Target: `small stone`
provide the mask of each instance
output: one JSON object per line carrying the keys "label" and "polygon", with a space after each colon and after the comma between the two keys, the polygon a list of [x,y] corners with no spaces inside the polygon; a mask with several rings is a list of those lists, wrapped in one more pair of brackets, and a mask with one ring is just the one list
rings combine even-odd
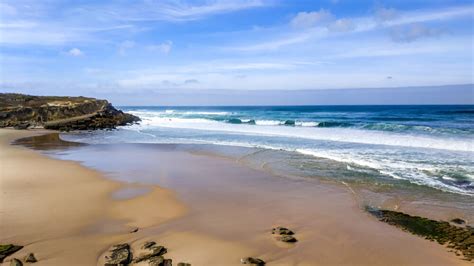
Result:
{"label": "small stone", "polygon": [[142,247],[142,249],[149,249],[157,244],[155,243],[157,242],[152,241],[148,241],[144,243]]}
{"label": "small stone", "polygon": [[34,255],[33,253],[29,253],[25,258],[24,260],[26,261],[24,262],[33,263],[37,262],[37,260]]}
{"label": "small stone", "polygon": [[163,263],[163,266],[172,266],[172,259],[165,259]]}
{"label": "small stone", "polygon": [[465,220],[458,218],[454,218],[456,219],[453,219],[450,221],[456,224],[462,225],[466,223]]}
{"label": "small stone", "polygon": [[191,264],[189,263],[180,262],[176,265],[179,266],[191,266]]}
{"label": "small stone", "polygon": [[131,233],[135,233],[139,231],[139,228],[136,227],[134,228],[129,232]]}
{"label": "small stone", "polygon": [[22,266],[23,264],[19,259],[13,258],[10,262],[10,266]]}
{"label": "small stone", "polygon": [[293,235],[294,233],[294,232],[287,228],[283,227],[279,227],[281,226],[277,227],[276,227],[272,229],[272,234],[283,235]]}
{"label": "small stone", "polygon": [[287,243],[292,243],[297,242],[297,239],[294,237],[290,235],[281,235],[276,237],[276,240]]}
{"label": "small stone", "polygon": [[262,260],[258,258],[248,257],[244,258],[242,258],[241,261],[242,264],[246,264],[257,265],[265,265],[265,262]]}

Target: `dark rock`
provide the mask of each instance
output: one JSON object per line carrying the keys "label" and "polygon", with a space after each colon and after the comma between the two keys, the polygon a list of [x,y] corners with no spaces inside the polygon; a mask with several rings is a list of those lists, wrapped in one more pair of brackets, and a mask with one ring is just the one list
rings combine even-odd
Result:
{"label": "dark rock", "polygon": [[29,263],[33,263],[37,262],[37,260],[34,255],[33,253],[29,253],[25,258],[24,261]]}
{"label": "dark rock", "polygon": [[17,124],[14,126],[15,129],[24,130],[29,128],[30,127],[30,123],[26,122],[22,122]]}
{"label": "dark rock", "polygon": [[242,258],[241,261],[242,264],[261,265],[265,265],[265,262],[262,260],[258,258],[248,257],[244,258]]}
{"label": "dark rock", "polygon": [[153,257],[148,260],[148,265],[151,266],[163,266],[164,262],[164,258],[161,256],[155,256],[157,257]]}
{"label": "dark rock", "polygon": [[167,253],[167,249],[165,247],[161,246],[153,246],[149,248],[151,251],[151,252],[143,254],[142,254],[134,259],[133,262],[137,263],[143,261],[149,260],[154,257],[161,256]]}
{"label": "dark rock", "polygon": [[297,239],[294,237],[290,235],[280,235],[275,238],[275,239],[282,242],[289,243],[293,243],[297,242]]}
{"label": "dark rock", "polygon": [[117,266],[128,265],[131,261],[131,257],[130,246],[127,244],[119,244],[111,247],[108,252],[105,256],[105,266]]}
{"label": "dark rock", "polygon": [[172,266],[172,259],[165,259],[163,263],[163,266]]}
{"label": "dark rock", "polygon": [[130,232],[131,233],[135,233],[139,231],[139,228],[135,228],[137,227],[133,228]]}
{"label": "dark rock", "polygon": [[456,219],[453,219],[450,221],[456,224],[462,225],[466,223],[465,220],[458,218],[454,218]]}
{"label": "dark rock", "polygon": [[142,249],[149,249],[157,244],[155,243],[157,242],[152,241],[148,241],[144,243],[142,247]]}
{"label": "dark rock", "polygon": [[11,258],[10,265],[11,266],[22,266],[23,264],[19,259],[15,258],[13,258],[12,260]]}
{"label": "dark rock", "polygon": [[14,127],[20,129],[25,129],[29,127],[41,127],[63,131],[76,130],[86,130],[105,129],[128,124],[140,121],[138,117],[123,112],[114,108],[108,101],[91,98],[81,97],[64,97],[34,96],[18,94],[8,94],[0,93],[0,127]]}
{"label": "dark rock", "polygon": [[456,254],[462,254],[466,260],[474,260],[474,229],[470,227],[461,227],[450,224],[449,222],[432,220],[427,218],[416,216],[412,216],[404,213],[367,207],[366,210],[375,216],[381,221],[400,228],[411,233],[425,238],[429,240],[438,242],[439,244],[446,245],[455,250],[456,250]]}
{"label": "dark rock", "polygon": [[294,126],[295,125],[295,121],[293,120],[286,120],[284,124],[285,125],[290,126]]}
{"label": "dark rock", "polygon": [[272,234],[283,235],[293,235],[294,233],[294,232],[287,228],[283,227],[279,227],[281,226],[277,227],[276,227],[272,229]]}
{"label": "dark rock", "polygon": [[180,262],[176,265],[179,266],[191,266],[191,264],[189,263]]}
{"label": "dark rock", "polygon": [[5,258],[10,255],[23,248],[23,246],[18,246],[11,244],[1,245],[0,243],[0,263],[2,263],[4,259]]}

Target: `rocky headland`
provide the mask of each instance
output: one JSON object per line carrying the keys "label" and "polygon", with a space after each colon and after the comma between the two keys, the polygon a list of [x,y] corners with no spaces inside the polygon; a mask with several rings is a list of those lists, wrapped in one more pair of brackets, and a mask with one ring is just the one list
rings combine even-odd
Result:
{"label": "rocky headland", "polygon": [[84,97],[37,96],[9,93],[0,93],[0,127],[13,127],[18,129],[39,128],[51,129],[63,131],[80,130],[110,129],[115,127],[134,123],[140,121],[139,117],[119,111],[106,100]]}

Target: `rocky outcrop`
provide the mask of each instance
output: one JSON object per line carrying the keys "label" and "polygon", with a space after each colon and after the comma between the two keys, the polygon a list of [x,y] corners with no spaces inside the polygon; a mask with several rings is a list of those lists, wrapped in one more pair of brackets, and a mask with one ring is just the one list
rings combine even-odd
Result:
{"label": "rocky outcrop", "polygon": [[429,240],[438,242],[440,244],[445,245],[452,250],[459,256],[463,255],[466,260],[470,261],[474,260],[474,228],[467,225],[463,226],[452,225],[449,222],[432,220],[427,218],[417,216],[413,216],[400,212],[388,210],[384,210],[370,207],[366,207],[367,211],[375,216],[381,221],[397,227],[416,235],[423,237]]}
{"label": "rocky outcrop", "polygon": [[62,97],[36,96],[17,94],[0,94],[0,127],[14,127],[19,129],[23,129],[35,127],[65,131],[74,130],[84,130],[107,129],[140,121],[138,117],[123,112],[113,107],[108,101],[91,98],[81,97]]}

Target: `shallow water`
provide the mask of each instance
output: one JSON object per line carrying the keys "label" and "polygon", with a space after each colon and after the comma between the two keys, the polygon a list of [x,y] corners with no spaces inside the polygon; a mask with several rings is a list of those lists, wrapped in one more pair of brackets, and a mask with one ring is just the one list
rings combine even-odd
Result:
{"label": "shallow water", "polygon": [[[143,121],[138,125],[123,127],[115,131],[98,131],[89,133],[69,134],[62,136],[68,140],[99,144],[112,143],[156,143],[213,144],[264,149],[268,151],[282,150],[290,152],[279,168],[284,172],[306,177],[316,176],[341,181],[394,187],[405,189],[411,184],[411,189],[425,190],[429,188],[451,193],[474,197],[474,106],[302,106],[292,107],[123,107],[124,111],[130,112],[141,117]],[[260,155],[247,157],[247,161],[265,159]],[[269,155],[264,158],[271,160],[275,155]]]}

